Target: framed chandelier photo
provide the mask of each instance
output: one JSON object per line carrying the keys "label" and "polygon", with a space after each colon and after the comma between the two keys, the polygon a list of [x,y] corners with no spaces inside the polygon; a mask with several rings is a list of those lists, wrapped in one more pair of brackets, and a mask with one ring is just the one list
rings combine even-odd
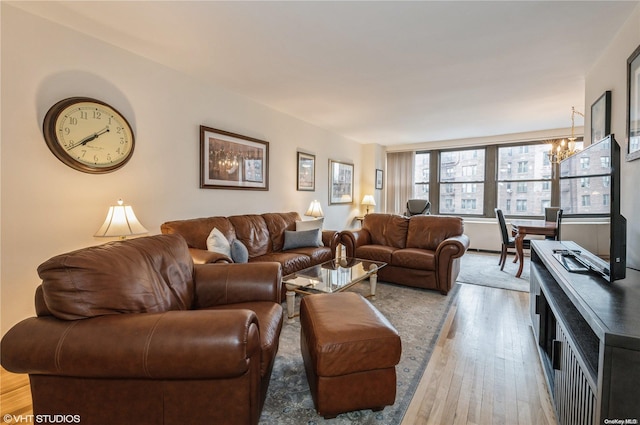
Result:
{"label": "framed chandelier photo", "polygon": [[200,125],[200,188],[217,189],[269,190],[269,143],[261,140]]}

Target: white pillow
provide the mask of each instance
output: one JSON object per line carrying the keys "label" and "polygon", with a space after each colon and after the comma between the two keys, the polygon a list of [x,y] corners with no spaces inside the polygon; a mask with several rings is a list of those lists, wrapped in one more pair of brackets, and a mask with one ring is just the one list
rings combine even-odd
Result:
{"label": "white pillow", "polygon": [[324,217],[319,218],[310,220],[302,221],[296,221],[296,231],[302,231],[309,230],[320,229],[318,242],[318,246],[323,246],[322,236],[322,232]]}
{"label": "white pillow", "polygon": [[221,231],[214,227],[207,239],[207,249],[210,251],[219,253],[225,255],[229,257],[231,256],[231,250],[230,243],[222,233]]}

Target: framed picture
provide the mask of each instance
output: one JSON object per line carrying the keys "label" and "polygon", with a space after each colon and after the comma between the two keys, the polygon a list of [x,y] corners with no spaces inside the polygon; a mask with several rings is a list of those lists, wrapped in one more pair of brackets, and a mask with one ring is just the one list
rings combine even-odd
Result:
{"label": "framed picture", "polygon": [[269,146],[268,142],[237,134],[200,125],[200,188],[219,189],[268,190],[269,170]]}
{"label": "framed picture", "polygon": [[375,174],[375,189],[383,189],[383,170],[379,169],[376,169]]}
{"label": "framed picture", "polygon": [[299,152],[297,154],[297,191],[315,191],[315,155]]}
{"label": "framed picture", "polygon": [[635,160],[640,158],[640,45],[627,60],[627,114],[627,128],[628,148],[626,157],[627,161]]}
{"label": "framed picture", "polygon": [[599,97],[591,106],[591,143],[596,143],[611,133],[611,91],[607,91]]}
{"label": "framed picture", "polygon": [[354,168],[353,164],[333,160],[329,160],[329,204],[347,204],[353,202],[353,190]]}

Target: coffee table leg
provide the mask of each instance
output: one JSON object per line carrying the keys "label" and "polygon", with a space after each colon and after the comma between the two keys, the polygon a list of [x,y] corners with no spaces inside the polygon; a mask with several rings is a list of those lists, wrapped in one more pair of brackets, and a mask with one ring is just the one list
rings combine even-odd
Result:
{"label": "coffee table leg", "polygon": [[375,265],[371,265],[370,269],[369,269],[372,273],[369,278],[370,282],[370,297],[375,297],[376,293],[377,277],[377,271],[378,267]]}
{"label": "coffee table leg", "polygon": [[295,317],[295,292],[291,290],[287,290],[286,294],[287,310],[287,315],[289,319],[291,319]]}

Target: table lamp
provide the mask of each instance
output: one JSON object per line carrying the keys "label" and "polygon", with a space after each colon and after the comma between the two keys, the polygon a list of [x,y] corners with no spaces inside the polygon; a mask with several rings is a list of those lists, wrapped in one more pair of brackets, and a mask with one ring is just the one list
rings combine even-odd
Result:
{"label": "table lamp", "polygon": [[375,200],[373,196],[374,195],[365,195],[362,200],[361,204],[366,206],[366,214],[370,213],[369,212],[369,206],[375,206],[376,204]]}
{"label": "table lamp", "polygon": [[124,240],[127,236],[139,235],[148,233],[147,229],[143,227],[136,217],[131,205],[124,205],[122,199],[118,199],[118,205],[110,206],[105,220],[100,229],[96,232],[95,237],[117,237]]}
{"label": "table lamp", "polygon": [[312,201],[308,209],[305,213],[304,215],[314,217],[314,218],[323,217],[323,212],[320,204],[319,201],[315,200],[313,201]]}

